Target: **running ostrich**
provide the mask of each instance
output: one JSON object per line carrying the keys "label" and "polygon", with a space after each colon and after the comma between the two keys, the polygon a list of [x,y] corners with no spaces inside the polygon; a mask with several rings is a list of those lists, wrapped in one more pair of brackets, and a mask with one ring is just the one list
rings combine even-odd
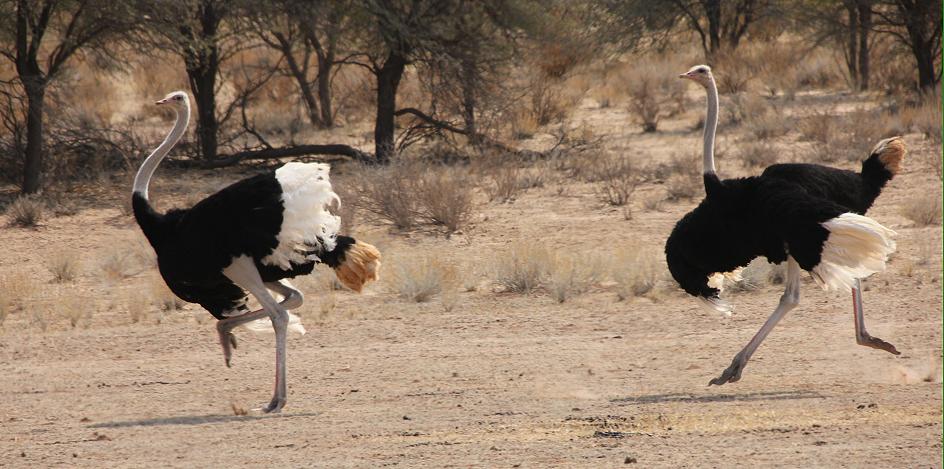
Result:
{"label": "running ostrich", "polygon": [[[276,372],[274,396],[263,412],[279,412],[286,403],[286,334],[289,329],[305,333],[298,317],[286,311],[300,307],[304,296],[284,279],[311,273],[316,263],[324,263],[333,268],[340,282],[358,293],[368,280],[377,280],[381,256],[374,246],[338,234],[340,219],[328,211],[328,205],[340,200],[329,183],[329,165],[323,164],[287,163],[274,171],[243,179],[204,199],[189,209],[173,209],[164,214],[157,213],[148,202],[148,186],[155,169],[186,130],[190,115],[189,96],[177,90],[156,103],[174,108],[176,121],[169,135],[144,161],[134,180],[132,202],[134,217],[157,254],[160,273],[171,290],[185,301],[199,304],[218,319],[217,329],[227,368],[237,343],[232,331],[235,327],[259,320],[271,320],[276,342]],[[262,308],[251,312],[247,306],[250,293]],[[270,291],[283,298],[277,301]]]}
{"label": "running ostrich", "polygon": [[709,386],[736,382],[754,352],[783,316],[799,304],[800,268],[808,272],[823,289],[852,289],[857,344],[899,354],[893,345],[866,333],[859,279],[884,270],[887,257],[896,247],[891,238],[895,233],[864,215],[886,184],[898,171],[905,152],[904,142],[898,137],[882,140],[874,147],[859,173],[811,164],[779,164],[768,167],[760,176],[720,180],[715,171],[713,149],[718,117],[718,93],[710,67],[699,64],[680,76],[706,87],[708,108],[704,131],[703,176],[706,196],[700,204],[678,222],[667,241],[665,250],[669,270],[681,288],[719,312],[730,314],[731,306],[719,298],[725,276],[737,278],[737,271],[756,257],[763,256],[771,263],[787,262],[785,290],[775,311],[720,376],[711,380]]}

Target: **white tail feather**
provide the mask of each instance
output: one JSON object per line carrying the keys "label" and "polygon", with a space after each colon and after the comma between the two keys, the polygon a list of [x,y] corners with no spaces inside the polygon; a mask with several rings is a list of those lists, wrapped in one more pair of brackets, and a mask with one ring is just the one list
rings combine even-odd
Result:
{"label": "white tail feather", "polygon": [[874,273],[884,271],[887,258],[897,247],[891,238],[897,234],[870,218],[852,213],[845,213],[822,224],[830,233],[822,248],[821,261],[812,271],[813,278],[826,290],[852,289],[856,279],[864,278]]}
{"label": "white tail feather", "polygon": [[[242,325],[248,330],[254,333],[273,333],[274,331],[272,324],[269,318],[265,317]],[[301,322],[301,318],[289,311],[289,319],[288,332],[296,332],[302,335],[306,334],[307,331]]]}
{"label": "white tail feather", "polygon": [[333,191],[329,178],[330,166],[325,164],[291,162],[284,165],[275,171],[276,178],[282,187],[283,219],[280,231],[277,237],[279,244],[273,252],[261,261],[266,264],[279,266],[286,269],[290,268],[290,263],[304,263],[311,260],[303,253],[314,247],[320,247],[328,252],[335,248],[335,238],[340,228],[340,218],[330,213],[328,207],[334,203],[341,203],[338,197]]}
{"label": "white tail feather", "polygon": [[701,296],[696,297],[702,305],[712,311],[722,313],[726,317],[731,317],[733,308],[731,304],[719,298],[709,298]]}

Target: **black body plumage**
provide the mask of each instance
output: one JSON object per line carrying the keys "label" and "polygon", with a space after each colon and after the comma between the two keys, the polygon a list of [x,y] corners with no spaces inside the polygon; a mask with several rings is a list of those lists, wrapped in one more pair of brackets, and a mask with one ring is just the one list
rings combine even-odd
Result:
{"label": "black body plumage", "polygon": [[[292,265],[287,269],[261,262],[276,249],[283,220],[282,188],[273,171],[238,181],[201,201],[189,209],[173,209],[164,214],[157,213],[140,193],[132,193],[132,204],[135,217],[156,253],[160,272],[172,292],[185,301],[200,304],[218,319],[224,318],[224,313],[236,309],[244,309],[248,294],[223,274],[223,270],[237,257],[245,255],[253,259],[264,283],[311,273],[317,261]],[[343,255],[343,251],[354,241],[349,238],[339,237],[336,249],[331,253],[311,252],[330,265]]]}
{"label": "black body plumage", "polygon": [[708,284],[708,277],[715,273],[729,272],[746,265],[756,257],[763,256],[772,264],[785,261],[789,253],[803,269],[810,270],[820,262],[823,245],[830,233],[821,224],[846,212],[865,214],[892,175],[874,152],[863,164],[860,173],[811,164],[781,164],[770,166],[759,176],[720,180],[713,174],[705,174],[706,197],[696,208],[684,216],[676,225],[667,241],[665,249],[667,262],[671,274],[683,289],[691,295],[714,299],[721,292]]}

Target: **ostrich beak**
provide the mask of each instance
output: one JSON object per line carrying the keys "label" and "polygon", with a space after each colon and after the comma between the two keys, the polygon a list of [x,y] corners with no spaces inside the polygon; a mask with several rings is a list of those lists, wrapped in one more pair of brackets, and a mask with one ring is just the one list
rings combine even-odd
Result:
{"label": "ostrich beak", "polygon": [[685,78],[690,79],[691,77],[688,73],[678,74],[678,78]]}
{"label": "ostrich beak", "polygon": [[160,105],[165,104],[169,101],[165,98],[155,102],[156,105]]}

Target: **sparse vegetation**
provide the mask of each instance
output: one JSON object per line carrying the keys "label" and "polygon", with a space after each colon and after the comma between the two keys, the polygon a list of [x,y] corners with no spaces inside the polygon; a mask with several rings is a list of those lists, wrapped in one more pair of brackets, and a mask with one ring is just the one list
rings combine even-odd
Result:
{"label": "sparse vegetation", "polygon": [[763,140],[748,142],[742,142],[738,150],[738,155],[743,163],[748,167],[761,168],[769,166],[778,162],[778,155],[776,149],[769,143]]}
{"label": "sparse vegetation", "polygon": [[505,253],[498,256],[496,260],[496,269],[495,276],[497,284],[505,291],[519,293],[529,293],[539,287],[546,278],[551,267],[552,257],[547,248],[536,244],[518,244],[513,246]]}
{"label": "sparse vegetation", "polygon": [[417,189],[417,197],[421,215],[432,224],[443,226],[449,233],[457,231],[470,219],[473,209],[473,197],[472,186],[464,175],[459,173],[460,169],[446,169],[438,171],[429,171],[420,180]]}
{"label": "sparse vegetation", "polygon": [[904,202],[901,209],[901,214],[919,227],[941,225],[942,221],[942,197],[938,194],[926,193],[910,198]]}
{"label": "sparse vegetation", "polygon": [[569,253],[554,256],[550,264],[547,286],[552,297],[559,303],[563,303],[574,296],[587,292],[590,287],[602,280],[604,269],[602,258],[591,253]]}
{"label": "sparse vegetation", "polygon": [[54,283],[72,282],[79,273],[79,261],[77,253],[69,251],[58,251],[53,253],[45,259],[44,264],[45,268],[52,274]]}
{"label": "sparse vegetation", "polygon": [[25,195],[17,198],[10,204],[6,211],[6,215],[10,224],[14,226],[27,227],[33,227],[37,225],[43,217],[44,209],[44,202],[36,196],[29,196]]}
{"label": "sparse vegetation", "polygon": [[656,286],[659,275],[657,256],[656,251],[634,246],[630,246],[615,253],[612,259],[610,274],[616,285],[617,298],[621,301],[629,300],[634,297],[644,296],[652,292]]}
{"label": "sparse vegetation", "polygon": [[[186,303],[175,295],[167,286],[161,277],[157,275],[152,275],[150,281],[150,292],[152,303],[156,305],[162,311],[175,311],[183,309]],[[156,320],[159,325],[161,318],[157,316]]]}
{"label": "sparse vegetation", "polygon": [[624,206],[629,203],[635,190],[641,182],[640,176],[635,170],[629,159],[623,158],[607,158],[600,161],[600,181],[597,185],[597,195],[604,203],[614,206]]}
{"label": "sparse vegetation", "polygon": [[392,271],[390,275],[392,286],[397,295],[409,301],[419,303],[430,301],[436,295],[441,293],[445,285],[454,283],[456,276],[455,269],[442,263],[434,258],[425,256],[413,258],[404,256],[396,261],[392,267]]}
{"label": "sparse vegetation", "polygon": [[643,132],[656,132],[660,119],[680,113],[684,104],[684,84],[678,80],[666,79],[678,73],[676,65],[663,62],[645,62],[628,69],[622,80],[629,87],[630,105],[630,110],[642,127]]}

